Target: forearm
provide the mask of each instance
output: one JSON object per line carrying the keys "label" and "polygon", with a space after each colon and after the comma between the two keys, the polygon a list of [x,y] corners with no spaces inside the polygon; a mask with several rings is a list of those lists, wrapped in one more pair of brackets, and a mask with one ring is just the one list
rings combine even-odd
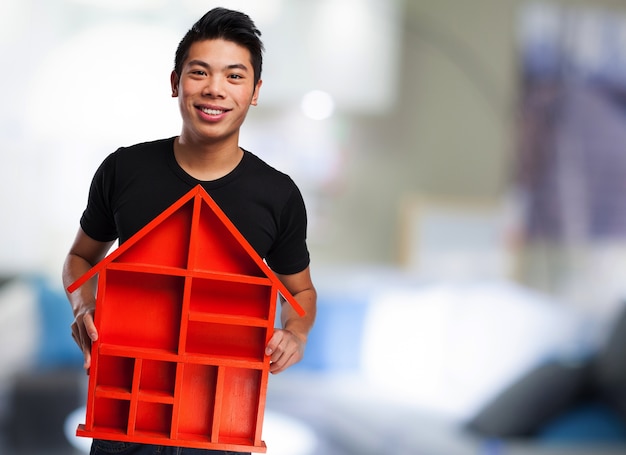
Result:
{"label": "forearm", "polygon": [[67,288],[86,273],[104,257],[114,242],[102,242],[94,240],[84,233],[83,229],[79,229],[73,245],[69,251],[63,266],[62,277],[63,284],[69,301],[75,316],[90,310],[92,311],[95,305],[95,299],[97,284],[97,278],[93,278],[71,293],[67,293]]}
{"label": "forearm", "polygon": [[69,286],[93,267],[87,260],[77,255],[70,253],[67,257],[63,266],[62,277],[63,286],[75,316],[85,311],[85,307],[93,307],[95,300],[97,281],[96,277],[92,278],[79,288],[70,294],[67,290],[68,285]]}
{"label": "forearm", "polygon": [[303,343],[307,341],[308,335],[314,324],[316,316],[316,308],[317,294],[313,287],[304,290],[292,295],[305,312],[302,317],[294,310],[292,306],[282,299],[281,314],[281,320],[282,328],[292,333],[299,338]]}

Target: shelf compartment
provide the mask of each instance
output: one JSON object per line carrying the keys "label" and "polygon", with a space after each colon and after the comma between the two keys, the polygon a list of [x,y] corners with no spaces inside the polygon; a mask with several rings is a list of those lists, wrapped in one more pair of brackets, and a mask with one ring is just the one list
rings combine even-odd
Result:
{"label": "shelf compartment", "polygon": [[264,358],[264,352],[267,328],[205,322],[189,321],[187,329],[187,335],[185,347],[185,352],[194,355],[200,354],[210,356],[220,356],[238,360],[248,360],[252,362],[262,362]]}
{"label": "shelf compartment", "polygon": [[259,415],[259,398],[261,394],[262,371],[258,370],[252,370],[245,368],[224,368],[221,396],[221,409],[215,411],[220,415],[218,442],[222,443],[226,442],[230,443],[246,441],[246,445],[254,445],[257,428],[257,419]]}
{"label": "shelf compartment", "polygon": [[184,278],[176,276],[169,276],[118,270],[107,270],[106,275],[106,288],[96,314],[97,323],[100,328],[100,342],[120,345],[128,347],[158,349],[176,353],[178,346],[178,337],[181,318]]}
{"label": "shelf compartment", "polygon": [[269,316],[269,307],[267,303],[272,295],[272,287],[268,286],[246,283],[236,283],[224,281],[194,278],[191,282],[192,284],[190,298],[190,311],[194,313],[203,313],[209,315],[230,315],[252,318],[257,318],[263,321],[267,320]]}
{"label": "shelf compartment", "polygon": [[183,367],[179,390],[180,396],[179,402],[177,431],[179,436],[183,434],[192,435],[199,439],[210,441],[214,420],[214,416],[218,368],[210,365],[187,363]]}
{"label": "shelf compartment", "polygon": [[133,238],[134,243],[131,248],[126,249],[117,259],[117,263],[144,264],[159,265],[178,268],[186,268],[188,263],[189,237],[191,230],[191,216],[194,205],[190,202],[181,207],[159,222],[155,224],[156,219],[148,225],[144,231],[150,230],[150,235]]}
{"label": "shelf compartment", "polygon": [[127,357],[119,357],[104,355],[98,356],[97,377],[98,390],[104,392],[108,391],[110,394],[115,392],[120,393],[126,393],[130,394],[132,387],[135,360]]}
{"label": "shelf compartment", "polygon": [[265,273],[253,258],[254,252],[246,241],[226,217],[221,218],[221,214],[213,211],[210,207],[198,202],[197,220],[194,224],[190,241],[190,249],[193,253],[190,257],[189,269],[194,270],[216,271],[254,276],[265,276]]}
{"label": "shelf compartment", "polygon": [[137,434],[149,435],[155,437],[170,438],[172,415],[172,405],[168,404],[140,401],[137,404],[137,411],[134,431]]}
{"label": "shelf compartment", "polygon": [[95,412],[94,427],[97,431],[114,432],[119,432],[126,434],[128,430],[128,419],[130,408],[130,401],[106,398],[102,397],[96,397],[94,407]]}
{"label": "shelf compartment", "polygon": [[165,362],[146,359],[142,360],[139,388],[144,400],[153,395],[152,401],[161,401],[170,397],[173,400],[176,377],[176,372],[177,364],[172,362]]}

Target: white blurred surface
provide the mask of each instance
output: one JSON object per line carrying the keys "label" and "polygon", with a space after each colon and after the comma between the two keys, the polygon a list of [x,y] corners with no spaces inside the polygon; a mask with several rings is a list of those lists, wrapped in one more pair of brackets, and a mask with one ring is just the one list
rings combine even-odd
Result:
{"label": "white blurred surface", "polygon": [[391,289],[374,294],[365,324],[362,360],[365,376],[380,387],[392,401],[411,405],[459,420],[467,419],[498,392],[532,368],[544,361],[556,358],[573,358],[587,354],[585,329],[591,330],[588,321],[545,297],[505,282],[471,282],[467,283],[439,283],[411,289]]}

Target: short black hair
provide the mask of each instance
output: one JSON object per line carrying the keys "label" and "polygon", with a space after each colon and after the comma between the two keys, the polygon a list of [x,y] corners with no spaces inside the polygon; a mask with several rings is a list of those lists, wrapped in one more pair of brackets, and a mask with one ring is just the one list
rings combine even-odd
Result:
{"label": "short black hair", "polygon": [[214,39],[221,39],[241,45],[249,50],[254,73],[254,84],[258,83],[261,77],[264,46],[260,38],[261,33],[249,16],[241,12],[219,7],[211,10],[198,20],[185,35],[179,44],[175,54],[174,70],[179,77],[181,73],[183,64],[188,55],[191,45],[198,41]]}

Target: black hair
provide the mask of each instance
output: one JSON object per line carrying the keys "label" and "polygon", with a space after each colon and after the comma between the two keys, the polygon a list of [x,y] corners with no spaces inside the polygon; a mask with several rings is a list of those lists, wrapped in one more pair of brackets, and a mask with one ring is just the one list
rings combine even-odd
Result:
{"label": "black hair", "polygon": [[240,12],[218,7],[209,11],[193,25],[180,42],[176,51],[174,66],[174,70],[179,77],[182,71],[182,65],[187,57],[192,44],[198,41],[214,39],[221,39],[235,43],[248,49],[249,51],[254,72],[254,85],[260,80],[261,76],[264,46],[260,38],[261,34],[249,16]]}

